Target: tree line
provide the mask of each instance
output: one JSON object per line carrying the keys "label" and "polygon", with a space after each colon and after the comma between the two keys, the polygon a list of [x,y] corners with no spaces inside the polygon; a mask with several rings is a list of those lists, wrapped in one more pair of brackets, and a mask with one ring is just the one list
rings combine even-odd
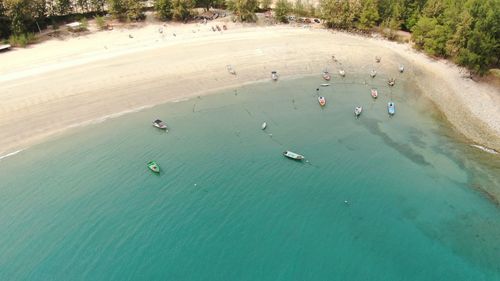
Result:
{"label": "tree line", "polygon": [[370,30],[374,27],[379,26],[390,31],[402,30],[411,32],[412,40],[417,48],[424,51],[431,56],[448,58],[460,65],[465,66],[477,73],[484,74],[490,67],[499,67],[500,53],[500,0],[494,0],[362,0],[322,0],[321,5],[321,16],[329,27],[344,29]]}
{"label": "tree line", "polygon": [[[154,0],[153,8],[160,19],[185,21],[193,16],[193,8],[202,7],[207,10],[212,7],[227,8],[233,11],[235,18],[241,21],[256,21],[256,11],[267,11],[274,3],[273,12],[277,21],[288,22],[288,15],[320,17],[328,28],[351,30],[370,31],[377,27],[388,31],[387,36],[392,38],[397,30],[410,31],[415,47],[424,51],[431,56],[448,58],[460,65],[465,66],[477,73],[482,74],[492,67],[498,67],[500,58],[500,0],[321,0],[319,6],[313,6],[305,0],[297,0],[293,3],[286,0]],[[77,14],[87,15],[109,13],[120,20],[141,20],[143,16],[145,1],[141,0],[0,0],[0,38],[7,38],[12,35],[18,35],[36,31],[63,18]]]}

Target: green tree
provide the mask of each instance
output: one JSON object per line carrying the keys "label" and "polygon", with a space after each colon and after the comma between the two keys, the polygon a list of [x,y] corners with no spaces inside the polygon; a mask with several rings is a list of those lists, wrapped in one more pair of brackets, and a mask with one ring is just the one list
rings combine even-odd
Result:
{"label": "green tree", "polygon": [[258,1],[256,0],[227,0],[227,6],[229,10],[233,11],[235,15],[237,20],[242,21],[247,21],[251,22],[256,20],[255,10],[256,11],[258,7]]}
{"label": "green tree", "polygon": [[142,10],[143,8],[143,2],[136,0],[124,0],[125,4],[126,11],[125,14],[127,19],[130,20],[141,20],[144,18],[144,14]]}
{"label": "green tree", "polygon": [[90,0],[90,9],[93,11],[100,12],[104,11],[105,3],[106,5],[106,0]]}
{"label": "green tree", "polygon": [[322,16],[327,26],[337,28],[344,29],[354,28],[359,17],[362,7],[360,1],[340,0],[322,0],[320,4]]}
{"label": "green tree", "polygon": [[288,23],[288,17],[287,17],[291,9],[290,5],[287,0],[278,0],[275,5],[274,12],[276,18],[279,22]]}
{"label": "green tree", "polygon": [[172,18],[172,4],[171,0],[155,0],[154,4],[154,8],[157,14],[158,18],[160,18],[162,20],[168,20]]}
{"label": "green tree", "polygon": [[57,0],[56,3],[55,9],[58,15],[65,15],[69,14],[72,10],[72,1],[70,0]]}
{"label": "green tree", "polygon": [[367,29],[372,28],[376,24],[379,19],[378,9],[376,0],[368,0],[364,1],[362,10],[360,18],[360,27],[363,29]]}
{"label": "green tree", "polygon": [[172,3],[172,18],[176,20],[183,21],[184,21],[188,20],[191,15],[193,7],[194,7],[194,2],[191,0],[173,0]]}

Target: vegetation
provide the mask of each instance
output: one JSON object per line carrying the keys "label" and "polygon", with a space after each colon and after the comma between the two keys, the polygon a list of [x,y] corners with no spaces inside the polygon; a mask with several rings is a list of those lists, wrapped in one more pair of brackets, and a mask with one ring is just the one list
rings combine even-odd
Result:
{"label": "vegetation", "polygon": [[33,33],[25,33],[27,34],[13,35],[10,36],[8,41],[10,45],[17,47],[23,47],[23,48],[32,43],[35,42],[35,37]]}
{"label": "vegetation", "polygon": [[275,17],[279,22],[288,23],[288,19],[287,15],[288,15],[291,10],[292,12],[292,8],[290,5],[287,0],[278,0],[275,5],[274,12],[275,13]]}
{"label": "vegetation", "polygon": [[162,20],[168,20],[172,18],[172,4],[171,0],[155,0],[154,4],[154,8],[156,12],[158,18]]}
{"label": "vegetation", "polygon": [[387,35],[390,39],[394,38],[397,30],[410,31],[416,47],[433,56],[451,59],[460,65],[465,66],[479,74],[484,74],[490,67],[498,67],[500,58],[500,1],[496,0],[360,0],[322,0],[320,5],[322,17],[328,27],[343,29],[357,29],[368,30],[376,26],[380,26],[388,30]]}
{"label": "vegetation", "polygon": [[103,18],[105,17],[100,16],[96,16],[95,18],[96,24],[99,30],[103,30],[107,29],[108,26],[105,19]]}
{"label": "vegetation", "polygon": [[195,4],[193,0],[173,0],[172,5],[172,18],[175,20],[184,21],[188,20],[192,13],[192,10]]}
{"label": "vegetation", "polygon": [[272,2],[272,0],[261,0],[260,3],[260,9],[264,11],[266,11],[270,10]]}
{"label": "vegetation", "polygon": [[234,12],[236,19],[240,21],[245,21],[252,22],[256,20],[256,17],[255,12],[257,9],[259,4],[257,0],[227,0],[226,4],[227,4],[228,9]]}

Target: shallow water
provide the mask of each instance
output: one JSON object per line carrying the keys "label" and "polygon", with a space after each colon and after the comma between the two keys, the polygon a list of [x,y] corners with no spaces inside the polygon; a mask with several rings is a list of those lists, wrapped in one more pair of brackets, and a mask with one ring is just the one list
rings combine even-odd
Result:
{"label": "shallow water", "polygon": [[[354,84],[357,77],[334,81],[332,86],[319,89],[327,99],[327,106],[320,109],[316,97],[317,77],[251,85],[219,94],[160,106],[79,129],[0,161],[0,280],[414,280],[500,280],[500,210],[487,196],[472,187],[476,184],[491,187],[499,183],[494,168],[481,165],[470,147],[452,138],[445,124],[436,121],[437,115],[411,86],[400,82],[392,90],[384,86],[382,78],[368,81],[379,85]],[[308,160],[302,164],[285,158],[280,154],[287,149],[304,154]],[[158,116],[172,127],[168,133],[155,130],[149,123]],[[159,176],[148,171],[145,163],[155,159],[163,169]],[[396,102],[396,116],[389,118],[386,108],[388,99]],[[361,118],[355,120],[352,109],[359,104],[365,108]],[[379,100],[372,101],[369,90],[373,85],[379,88]],[[265,132],[259,128],[264,120],[269,124]]]}

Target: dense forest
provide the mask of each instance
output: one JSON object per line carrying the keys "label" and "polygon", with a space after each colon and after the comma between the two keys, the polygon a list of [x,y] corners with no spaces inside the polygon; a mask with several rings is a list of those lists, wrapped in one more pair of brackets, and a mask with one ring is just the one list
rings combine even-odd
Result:
{"label": "dense forest", "polygon": [[[276,20],[283,22],[288,22],[288,15],[320,17],[327,27],[340,29],[370,32],[374,30],[389,30],[388,37],[398,30],[411,31],[413,44],[431,56],[447,58],[480,74],[484,73],[490,68],[499,66],[500,54],[500,0],[321,0],[320,6],[314,6],[304,0],[297,0],[293,3],[285,0],[276,0],[273,9]],[[15,38],[27,35],[45,28],[49,25],[56,26],[60,22],[78,17],[99,16],[107,12],[119,20],[140,20],[144,18],[144,9],[148,1],[136,0],[0,0],[0,38]],[[255,12],[268,10],[273,5],[271,0],[173,0],[154,0],[152,7],[160,19],[186,21],[194,15],[193,8],[198,7],[208,9],[212,7],[227,8],[233,11],[236,18],[243,21],[252,21],[256,19]]]}

